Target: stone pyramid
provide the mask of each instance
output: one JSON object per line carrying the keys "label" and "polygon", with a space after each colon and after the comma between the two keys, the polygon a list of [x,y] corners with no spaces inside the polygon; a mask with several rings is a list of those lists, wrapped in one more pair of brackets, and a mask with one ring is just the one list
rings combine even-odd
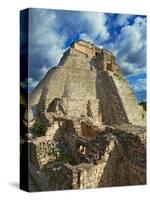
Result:
{"label": "stone pyramid", "polygon": [[[126,80],[124,79],[119,66],[115,63],[115,58],[112,53],[106,50],[98,48],[94,45],[85,41],[81,40],[73,43],[69,49],[65,52],[58,65],[49,70],[43,79],[33,91],[29,98],[29,108],[28,112],[30,117],[25,125],[28,129],[28,133],[25,141],[22,145],[22,149],[28,149],[29,155],[29,190],[33,191],[92,188],[114,186],[146,184],[146,142],[145,111],[138,105],[134,96]],[[22,158],[25,158],[22,152]]]}
{"label": "stone pyramid", "polygon": [[44,113],[47,117],[51,111],[67,117],[74,117],[76,118],[85,116],[90,119],[93,123],[98,125],[129,124],[140,125],[145,126],[145,113],[140,105],[138,105],[126,79],[124,79],[119,66],[115,63],[115,58],[112,53],[104,49],[101,49],[90,43],[82,40],[72,43],[71,47],[65,52],[58,65],[49,70],[48,72],[31,94],[29,102],[30,103],[30,107],[38,113]]}

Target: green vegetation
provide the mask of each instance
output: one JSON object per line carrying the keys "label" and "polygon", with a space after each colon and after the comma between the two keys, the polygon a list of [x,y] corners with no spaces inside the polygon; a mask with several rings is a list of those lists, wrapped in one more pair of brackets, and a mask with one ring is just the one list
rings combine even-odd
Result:
{"label": "green vegetation", "polygon": [[49,156],[52,156],[50,155],[57,157],[55,158],[59,157],[59,149],[55,147],[56,148],[49,148],[48,153]]}
{"label": "green vegetation", "polygon": [[41,121],[37,120],[33,126],[32,128],[32,132],[36,135],[34,136],[40,136],[44,134],[42,133],[44,133],[46,128],[44,123]]}

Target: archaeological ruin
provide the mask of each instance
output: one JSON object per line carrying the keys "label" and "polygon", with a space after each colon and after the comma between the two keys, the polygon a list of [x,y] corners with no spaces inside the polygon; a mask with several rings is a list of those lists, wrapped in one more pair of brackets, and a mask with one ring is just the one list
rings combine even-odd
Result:
{"label": "archaeological ruin", "polygon": [[29,96],[27,113],[24,114],[23,125],[26,132],[22,137],[20,157],[24,160],[24,152],[28,151],[28,191],[45,191],[71,189],[78,189],[136,185],[146,184],[146,114],[142,106],[138,105],[134,95],[115,60],[114,55],[107,50],[96,47],[95,45],[83,40],[79,40],[72,43],[69,49],[63,55],[58,65],[50,69],[45,76]]}

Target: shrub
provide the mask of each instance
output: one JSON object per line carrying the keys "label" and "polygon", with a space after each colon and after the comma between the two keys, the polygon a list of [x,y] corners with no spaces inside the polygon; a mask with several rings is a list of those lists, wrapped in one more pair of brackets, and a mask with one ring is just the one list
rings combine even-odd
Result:
{"label": "shrub", "polygon": [[35,135],[36,136],[44,135],[42,134],[44,133],[46,128],[43,122],[38,120],[39,121],[36,121],[32,128],[33,135],[34,133]]}

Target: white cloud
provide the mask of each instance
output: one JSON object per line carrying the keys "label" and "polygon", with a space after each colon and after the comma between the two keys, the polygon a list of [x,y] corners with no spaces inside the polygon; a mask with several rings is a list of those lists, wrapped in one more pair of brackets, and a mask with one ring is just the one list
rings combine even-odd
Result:
{"label": "white cloud", "polygon": [[127,61],[126,62],[126,58],[125,61],[123,57],[122,57],[117,59],[118,63],[120,63],[121,68],[124,73],[125,74],[129,76],[129,75],[133,75],[134,73],[134,75],[141,72],[141,69],[138,69],[135,62],[135,64],[132,64]]}
{"label": "white cloud", "polygon": [[38,82],[39,81],[34,80],[34,79],[30,77],[29,76],[28,81],[29,88],[33,88],[32,89],[37,86]]}
{"label": "white cloud", "polygon": [[63,46],[66,39],[65,35],[60,35],[57,31],[57,30],[59,26],[57,22],[57,18],[55,13],[56,12],[43,9],[31,9],[30,13],[29,30],[29,35],[30,61],[29,59],[31,71],[31,76],[33,76],[39,80],[43,77],[43,64],[47,70],[52,66],[57,64],[64,51]]}
{"label": "white cloud", "polygon": [[95,38],[90,37],[89,35],[85,33],[81,33],[80,35],[80,39],[82,39],[93,43],[94,39]]}
{"label": "white cloud", "polygon": [[127,25],[122,27],[121,31],[114,43],[110,45],[111,50],[113,51],[117,58],[117,61],[124,71],[126,75],[129,75],[140,72],[144,72],[146,69],[146,18],[136,17],[133,24],[131,25]]}
{"label": "white cloud", "polygon": [[83,12],[81,15],[81,19],[82,19],[86,20],[86,24],[85,22],[86,28],[86,34],[85,32],[81,33],[80,37],[83,39],[86,39],[92,42],[94,42],[94,41],[98,36],[102,42],[103,41],[107,40],[109,36],[109,32],[108,32],[106,24],[107,18],[105,14],[103,13],[97,13],[87,12]]}
{"label": "white cloud", "polygon": [[48,50],[47,54],[47,58],[49,61],[49,63],[50,61],[52,65],[54,65],[58,64],[59,61],[63,54],[65,50],[66,49],[59,48],[58,45],[54,45]]}
{"label": "white cloud", "polygon": [[75,35],[79,35],[80,38],[93,42],[98,37],[100,41],[104,41],[108,39],[109,35],[107,28],[105,24],[107,20],[106,15],[101,13],[85,12],[61,11],[56,11],[44,9],[30,9],[29,33],[29,39],[30,57],[29,61],[30,67],[30,75],[33,79],[40,80],[43,76],[43,64],[47,70],[51,67],[57,65],[64,52],[66,49],[65,42],[68,40],[74,40]]}
{"label": "white cloud", "polygon": [[21,82],[21,86],[24,88],[28,88],[29,90],[29,91],[36,87],[38,83],[38,81],[34,80],[34,79],[30,77],[27,79],[24,80],[26,81]]}
{"label": "white cloud", "polygon": [[115,21],[116,25],[122,26],[126,26],[130,23],[129,22],[128,20],[132,17],[132,15],[124,14],[120,14],[117,16],[116,23]]}
{"label": "white cloud", "polygon": [[[129,20],[132,15],[118,15],[116,21],[113,21],[109,15],[101,13],[87,12],[59,11],[57,11],[42,9],[31,9],[30,16],[30,71],[30,75],[33,80],[39,81],[43,77],[50,67],[57,65],[66,48],[65,44],[69,41],[70,42],[77,38],[76,36],[94,43],[98,46],[102,46],[113,52],[117,58],[117,62],[123,70],[125,75],[132,75],[146,70],[146,19],[141,17],[136,17],[132,25],[129,24]],[[114,30],[118,25],[122,26],[119,34],[113,38],[109,32],[112,27],[112,23]],[[111,38],[111,43],[104,44]],[[108,23],[108,18],[109,20],[109,26]]]}

